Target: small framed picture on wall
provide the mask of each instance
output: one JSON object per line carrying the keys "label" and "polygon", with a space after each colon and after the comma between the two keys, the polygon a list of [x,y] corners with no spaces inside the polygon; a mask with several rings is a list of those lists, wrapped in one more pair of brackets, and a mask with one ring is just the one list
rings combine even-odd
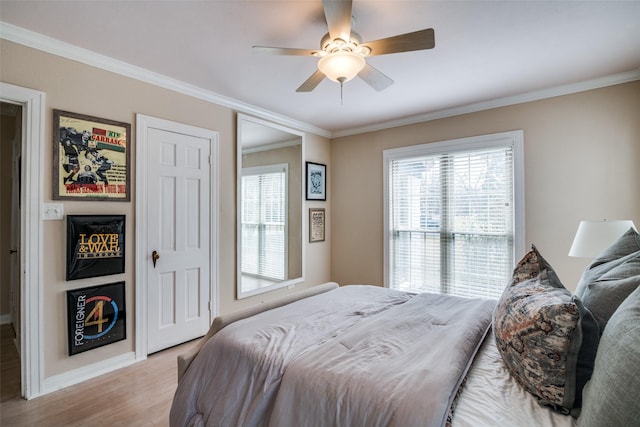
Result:
{"label": "small framed picture on wall", "polygon": [[309,242],[320,242],[325,241],[325,208],[309,208]]}
{"label": "small framed picture on wall", "polygon": [[306,162],[306,200],[317,200],[326,201],[326,165],[312,162]]}

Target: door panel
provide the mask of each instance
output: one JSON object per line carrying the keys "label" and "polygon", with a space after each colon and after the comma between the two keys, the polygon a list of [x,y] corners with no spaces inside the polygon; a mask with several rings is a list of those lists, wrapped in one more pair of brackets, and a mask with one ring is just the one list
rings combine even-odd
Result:
{"label": "door panel", "polygon": [[148,352],[151,353],[204,335],[209,327],[210,252],[209,231],[210,215],[210,168],[209,164],[210,148],[208,139],[156,129],[149,129],[148,136],[148,231],[147,246],[150,251],[157,251],[159,255],[155,267],[150,253],[147,266],[148,290]]}

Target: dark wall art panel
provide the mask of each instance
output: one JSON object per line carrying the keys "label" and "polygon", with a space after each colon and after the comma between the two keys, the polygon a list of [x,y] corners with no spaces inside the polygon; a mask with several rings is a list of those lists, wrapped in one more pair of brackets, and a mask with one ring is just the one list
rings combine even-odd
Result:
{"label": "dark wall art panel", "polygon": [[66,280],[71,280],[122,273],[125,271],[125,215],[67,215],[67,253]]}
{"label": "dark wall art panel", "polygon": [[69,355],[73,355],[112,343],[126,339],[125,281],[67,291],[68,331],[68,345]]}

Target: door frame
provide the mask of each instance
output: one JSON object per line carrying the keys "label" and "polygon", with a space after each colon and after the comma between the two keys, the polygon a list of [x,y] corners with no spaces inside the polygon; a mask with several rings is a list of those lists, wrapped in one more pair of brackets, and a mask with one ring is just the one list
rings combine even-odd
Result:
{"label": "door frame", "polygon": [[44,328],[42,290],[42,265],[43,255],[42,241],[43,221],[40,208],[43,202],[44,186],[44,157],[52,152],[45,147],[45,93],[35,90],[0,82],[0,97],[3,101],[22,105],[22,139],[21,156],[22,160],[20,200],[21,204],[20,233],[21,250],[20,273],[20,329],[21,391],[23,397],[29,400],[44,393]]}
{"label": "door frame", "polygon": [[209,237],[211,262],[210,267],[210,281],[209,292],[210,298],[209,323],[218,314],[218,263],[219,259],[218,242],[219,211],[218,207],[219,187],[218,171],[219,155],[219,132],[174,122],[140,114],[136,114],[136,172],[135,187],[136,191],[135,222],[135,237],[136,241],[135,262],[135,287],[136,361],[147,359],[148,351],[148,324],[147,320],[148,312],[148,281],[146,265],[150,260],[150,250],[147,246],[148,231],[145,220],[148,207],[147,157],[148,147],[148,130],[151,128],[209,139],[211,149],[209,162],[210,172],[210,201],[209,214],[210,233]]}

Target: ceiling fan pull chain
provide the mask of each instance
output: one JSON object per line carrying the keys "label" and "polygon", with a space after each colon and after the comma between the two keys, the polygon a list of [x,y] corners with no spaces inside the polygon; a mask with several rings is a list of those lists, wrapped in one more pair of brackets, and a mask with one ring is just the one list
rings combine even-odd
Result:
{"label": "ceiling fan pull chain", "polygon": [[343,84],[345,80],[345,78],[343,77],[339,78],[338,79],[338,80],[340,84],[340,95],[341,107],[343,104]]}

